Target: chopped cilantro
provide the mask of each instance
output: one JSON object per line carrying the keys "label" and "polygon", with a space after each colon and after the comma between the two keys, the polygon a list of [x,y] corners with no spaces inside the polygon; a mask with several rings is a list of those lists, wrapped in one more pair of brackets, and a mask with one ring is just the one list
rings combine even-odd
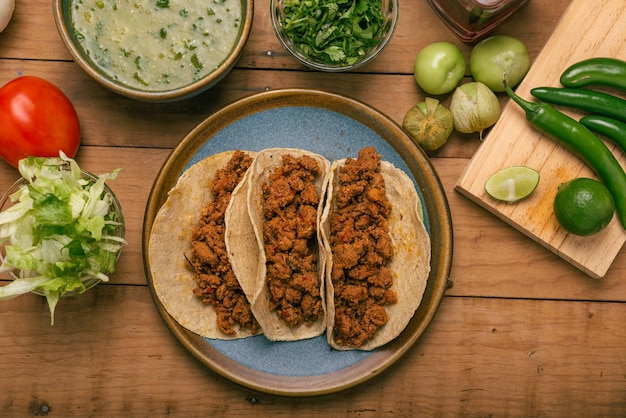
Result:
{"label": "chopped cilantro", "polygon": [[286,35],[296,47],[306,56],[316,61],[331,64],[353,64],[365,55],[367,51],[378,44],[378,36],[386,26],[386,19],[382,11],[382,0],[285,0],[284,11],[284,17],[281,22]]}
{"label": "chopped cilantro", "polygon": [[191,55],[191,62],[194,67],[199,70],[203,68],[203,66],[198,57],[195,53]]}
{"label": "chopped cilantro", "polygon": [[96,32],[96,36],[100,36],[104,35],[104,24],[102,21],[98,21],[95,26]]}
{"label": "chopped cilantro", "polygon": [[156,4],[157,8],[169,8],[169,0],[156,0]]}
{"label": "chopped cilantro", "polygon": [[133,78],[140,83],[145,86],[147,86],[149,85],[148,81],[147,81],[140,76],[139,75],[136,71],[133,75]]}

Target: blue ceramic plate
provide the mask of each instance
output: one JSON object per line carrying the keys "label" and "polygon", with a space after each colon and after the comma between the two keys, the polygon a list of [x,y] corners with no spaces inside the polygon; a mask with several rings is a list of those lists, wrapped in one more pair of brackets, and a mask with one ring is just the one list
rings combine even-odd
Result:
{"label": "blue ceramic plate", "polygon": [[152,222],[178,177],[191,165],[206,157],[227,150],[238,149],[254,151],[272,147],[302,148],[321,154],[331,160],[357,156],[358,150],[368,145],[374,146],[383,157],[410,175],[417,186],[424,209],[426,227],[431,237],[431,271],[422,303],[407,327],[399,337],[385,346],[371,352],[331,350],[324,336],[296,342],[270,342],[262,336],[228,341],[203,338],[181,327],[165,310],[154,293],[149,266],[145,265],[148,282],[159,311],[174,334],[193,355],[217,373],[237,383],[259,391],[287,396],[308,396],[326,394],[349,388],[372,378],[388,368],[410,348],[423,332],[434,315],[443,297],[452,259],[452,229],[447,201],[437,175],[427,157],[397,124],[379,112],[357,101],[341,96],[310,90],[277,90],[254,95],[231,104],[208,118],[186,136],[169,156],[156,179],[148,203],[143,233],[144,261]]}

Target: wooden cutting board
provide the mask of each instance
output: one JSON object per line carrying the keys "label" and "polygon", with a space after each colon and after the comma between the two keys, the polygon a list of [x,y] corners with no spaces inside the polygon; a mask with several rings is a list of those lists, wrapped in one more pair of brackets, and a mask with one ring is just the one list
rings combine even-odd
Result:
{"label": "wooden cutting board", "polygon": [[[503,108],[500,119],[488,134],[457,182],[455,189],[594,278],[603,278],[626,240],[626,233],[616,216],[605,230],[591,237],[581,237],[566,233],[558,224],[553,214],[552,205],[558,184],[577,177],[588,177],[597,178],[585,164],[555,140],[542,134],[529,125],[521,108],[509,100]],[[626,60],[626,0],[573,0],[566,10],[553,34],[539,55],[525,78],[516,90],[518,95],[526,99],[531,99],[530,88],[544,86],[560,86],[559,77],[563,70],[573,63],[595,56],[609,56]],[[534,193],[526,199],[513,204],[497,202],[485,193],[484,184],[488,176],[502,168],[514,165],[525,165],[540,171],[540,182]],[[626,170],[626,157],[615,144],[607,140],[607,144]],[[564,108],[560,109],[576,118],[581,115]],[[611,92],[626,97],[625,92]]]}

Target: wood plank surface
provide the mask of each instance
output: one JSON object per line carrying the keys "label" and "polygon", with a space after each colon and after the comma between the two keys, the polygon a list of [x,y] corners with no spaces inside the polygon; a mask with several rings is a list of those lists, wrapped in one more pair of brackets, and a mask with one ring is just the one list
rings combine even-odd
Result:
{"label": "wood plank surface", "polygon": [[[400,124],[406,110],[426,96],[413,81],[412,69],[414,54],[430,42],[446,40],[456,43],[468,58],[471,45],[458,42],[424,1],[400,0],[400,23],[391,44],[381,57],[355,73],[331,75],[307,71],[285,53],[272,32],[267,2],[256,2],[252,35],[237,67],[217,87],[189,101],[165,104],[140,103],[109,93],[86,76],[70,59],[57,34],[49,0],[18,0],[12,24],[0,35],[0,86],[21,74],[39,75],[57,84],[76,105],[83,130],[83,143],[77,157],[81,166],[98,173],[121,167],[123,172],[111,184],[126,213],[128,242],[111,282],[60,302],[52,328],[45,300],[32,294],[0,303],[0,417],[45,416],[71,417],[206,416],[228,417],[291,416],[367,417],[470,416],[618,417],[626,415],[626,327],[626,254],[622,249],[603,280],[594,280],[453,189],[480,143],[478,136],[455,133],[446,146],[430,155],[448,196],[454,229],[454,255],[448,290],[436,317],[421,339],[401,360],[382,375],[351,390],[319,398],[297,399],[261,394],[236,385],[203,366],[175,338],[158,314],[146,283],[141,252],[141,229],[146,202],[156,174],[172,149],[189,130],[225,104],[265,89],[308,87],[346,95],[375,107]],[[534,61],[540,54],[570,0],[533,0],[494,32],[516,35],[525,42]],[[19,176],[14,169],[0,162],[0,193]],[[439,99],[448,105],[449,94]]]}
{"label": "wood plank surface", "polygon": [[617,416],[626,414],[625,357],[623,346],[625,334],[626,305],[622,303],[544,301],[448,297],[423,338],[394,366],[375,380],[350,390],[318,398],[292,399],[262,394],[243,389],[214,374],[192,358],[168,332],[163,332],[163,326],[145,286],[99,286],[86,294],[68,299],[59,308],[56,326],[50,327],[42,298],[33,295],[1,303],[2,315],[12,317],[0,330],[0,368],[20,372],[0,381],[0,416],[46,415],[63,417],[74,416],[284,416],[313,417],[321,413],[329,417],[500,416]]}
{"label": "wood plank surface", "polygon": [[[584,162],[553,139],[530,126],[522,110],[510,101],[503,111],[502,116],[473,157],[457,184],[457,189],[484,207],[594,278],[603,278],[626,240],[626,231],[616,215],[605,230],[591,237],[581,237],[570,234],[560,227],[553,214],[552,203],[559,185],[576,177],[587,177],[598,178]],[[517,94],[528,100],[530,88],[544,86],[559,86],[559,75],[573,63],[595,56],[606,56],[626,59],[626,3],[606,0],[596,2],[593,8],[586,7],[587,0],[575,0],[570,5],[550,39],[533,64],[531,69],[517,90]],[[502,168],[516,165],[529,166],[539,171],[541,179],[537,189],[529,198],[512,205],[497,201],[485,193],[484,184],[488,177]],[[626,167],[626,156],[614,142],[606,141],[609,147],[623,167]],[[582,114],[569,111],[577,119]]]}

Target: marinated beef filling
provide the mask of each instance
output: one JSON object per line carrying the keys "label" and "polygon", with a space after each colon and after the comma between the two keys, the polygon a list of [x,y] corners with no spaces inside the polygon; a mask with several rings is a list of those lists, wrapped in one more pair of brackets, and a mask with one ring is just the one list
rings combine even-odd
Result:
{"label": "marinated beef filling", "polygon": [[235,276],[228,258],[225,243],[225,213],[233,191],[239,183],[252,163],[252,158],[241,151],[236,151],[226,166],[219,170],[210,185],[214,198],[203,210],[199,224],[193,231],[191,238],[192,252],[189,261],[195,271],[197,287],[193,291],[204,303],[211,304],[217,313],[217,324],[220,330],[228,335],[235,335],[236,331],[233,326],[237,325],[242,329],[250,329],[254,334],[260,329],[251,311],[250,305]]}
{"label": "marinated beef filling", "polygon": [[359,347],[372,338],[377,330],[387,323],[388,318],[385,305],[397,303],[397,293],[392,289],[393,279],[390,271],[386,266],[393,256],[392,242],[388,232],[388,216],[392,207],[386,197],[384,180],[380,171],[380,156],[372,146],[361,149],[357,159],[347,159],[345,165],[339,168],[338,178],[339,182],[336,199],[336,209],[331,216],[330,225],[330,241],[333,258],[331,277],[334,288],[335,322],[333,339],[336,343],[343,346]]}
{"label": "marinated beef filling", "polygon": [[310,325],[323,316],[323,311],[318,271],[317,218],[317,210],[320,199],[314,181],[320,174],[320,167],[317,161],[309,156],[295,157],[291,155],[284,155],[280,166],[270,175],[267,183],[263,184],[264,212],[263,236],[266,255],[267,281],[270,297],[270,309],[289,325],[294,327],[304,324]]}

